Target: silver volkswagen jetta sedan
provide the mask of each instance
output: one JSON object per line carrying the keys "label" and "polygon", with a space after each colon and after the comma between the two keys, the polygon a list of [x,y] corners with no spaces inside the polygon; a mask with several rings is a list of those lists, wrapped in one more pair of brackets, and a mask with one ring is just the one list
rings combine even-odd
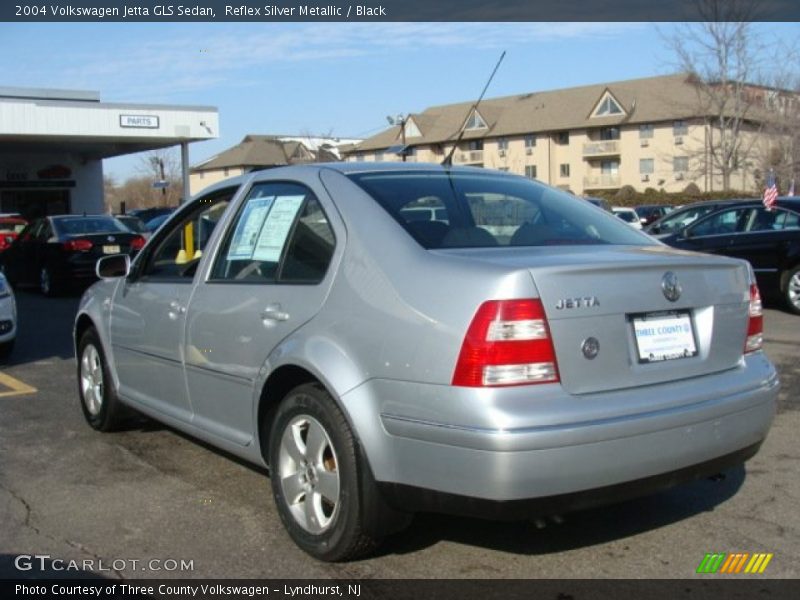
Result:
{"label": "silver volkswagen jetta sedan", "polygon": [[126,256],[106,257],[98,265],[100,280],[83,296],[75,325],[80,400],[86,419],[95,430],[112,431],[129,407],[254,463],[268,465],[276,507],[291,537],[302,549],[322,560],[344,560],[368,552],[386,534],[403,528],[414,511],[441,511],[501,519],[525,519],[646,493],[742,463],[756,452],[772,422],[779,385],[776,371],[762,351],[762,302],[746,262],[673,250],[580,199],[528,179],[485,170],[427,165],[349,163],[280,168],[221,182],[176,211],[131,264]]}

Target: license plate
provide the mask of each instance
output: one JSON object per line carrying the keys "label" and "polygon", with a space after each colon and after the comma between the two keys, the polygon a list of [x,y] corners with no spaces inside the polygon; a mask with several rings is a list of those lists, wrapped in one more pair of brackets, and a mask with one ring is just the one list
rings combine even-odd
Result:
{"label": "license plate", "polygon": [[697,355],[696,342],[690,314],[686,312],[677,312],[673,313],[655,313],[636,316],[632,320],[638,355],[639,363],[656,362],[691,357]]}
{"label": "license plate", "polygon": [[116,254],[120,253],[120,246],[118,245],[103,245],[102,249],[104,254]]}

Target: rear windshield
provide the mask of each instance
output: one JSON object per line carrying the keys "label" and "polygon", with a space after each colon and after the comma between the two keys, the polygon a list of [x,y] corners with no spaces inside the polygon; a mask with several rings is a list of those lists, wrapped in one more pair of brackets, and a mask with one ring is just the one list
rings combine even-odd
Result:
{"label": "rear windshield", "polygon": [[114,218],[103,216],[85,217],[77,216],[57,219],[53,219],[53,223],[56,231],[59,235],[77,235],[101,233],[129,232],[119,221]]}
{"label": "rear windshield", "polygon": [[357,173],[347,175],[375,199],[419,244],[428,249],[447,248],[601,244],[652,245],[650,238],[637,232],[614,216],[581,199],[526,178],[496,175],[486,172],[401,172]]}

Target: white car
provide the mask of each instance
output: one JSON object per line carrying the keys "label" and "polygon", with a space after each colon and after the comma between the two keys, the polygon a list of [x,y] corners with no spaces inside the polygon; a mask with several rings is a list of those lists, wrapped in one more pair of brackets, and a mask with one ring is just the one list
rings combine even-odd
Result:
{"label": "white car", "polygon": [[631,208],[614,206],[612,209],[613,214],[614,214],[635,229],[642,230],[642,224],[636,212]]}
{"label": "white car", "polygon": [[17,314],[14,294],[4,275],[0,271],[0,359],[9,355],[13,348],[16,332]]}

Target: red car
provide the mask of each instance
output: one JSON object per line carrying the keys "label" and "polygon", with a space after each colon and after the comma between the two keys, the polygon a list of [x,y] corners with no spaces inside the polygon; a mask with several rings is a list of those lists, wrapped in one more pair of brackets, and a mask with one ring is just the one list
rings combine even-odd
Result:
{"label": "red car", "polygon": [[27,224],[27,221],[20,217],[0,217],[0,252],[4,251],[10,246]]}

